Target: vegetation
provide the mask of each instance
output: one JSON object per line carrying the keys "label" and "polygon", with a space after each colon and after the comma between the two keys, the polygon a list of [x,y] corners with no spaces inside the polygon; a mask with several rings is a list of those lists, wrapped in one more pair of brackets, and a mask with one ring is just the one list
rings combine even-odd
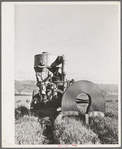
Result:
{"label": "vegetation", "polygon": [[85,125],[80,119],[75,117],[76,118],[67,117],[62,121],[56,123],[55,128],[55,133],[56,139],[60,140],[60,144],[90,144],[118,144],[118,96],[112,96],[114,95],[109,96],[106,96],[106,107],[105,118],[95,117],[90,118],[90,125],[88,126]]}
{"label": "vegetation", "polygon": [[106,101],[106,106],[105,117],[103,118],[98,117],[92,118],[90,120],[90,124],[89,128],[93,130],[97,135],[98,133],[98,138],[99,138],[102,144],[118,144],[118,96],[114,96],[110,95],[112,96],[107,96],[105,97]]}
{"label": "vegetation", "polygon": [[83,123],[78,117],[78,119],[71,117],[73,118],[69,117],[67,117],[62,120],[63,121],[58,122],[55,124],[55,128],[53,129],[55,129],[54,134],[56,140],[59,140],[59,144],[100,144],[100,142],[98,138],[98,135],[93,132],[93,131],[86,127]]}
{"label": "vegetation", "polygon": [[33,144],[37,145],[35,144],[42,144],[46,143],[47,145],[48,140],[46,140],[45,136],[42,135],[42,131],[43,131],[41,128],[39,121],[38,123],[38,118],[37,118],[33,116],[25,116],[22,118],[17,121],[16,120],[15,126],[16,124],[15,131],[15,144],[24,144],[26,145]]}
{"label": "vegetation", "polygon": [[[83,123],[79,118],[75,117],[67,117],[60,121],[55,122],[52,129],[50,126],[48,127],[44,125],[42,128],[42,124],[40,122],[44,118],[31,115],[29,109],[30,102],[31,101],[27,100],[26,96],[20,99],[15,101],[15,120],[16,118],[15,127],[15,143],[18,144],[118,144],[118,96],[112,95],[107,95],[106,97],[105,95],[106,104],[106,108],[105,117],[103,118],[98,117],[90,118],[90,125],[88,126]],[[50,110],[48,113],[47,114],[52,112]],[[53,121],[50,122],[53,123]],[[45,130],[46,127],[46,132]]]}
{"label": "vegetation", "polygon": [[92,131],[93,130],[97,135],[98,133],[98,137],[101,142],[101,144],[118,144],[118,129],[116,120],[113,118],[107,117],[103,118],[97,117],[96,118],[92,118],[90,124],[89,129],[90,127]]}
{"label": "vegetation", "polygon": [[50,143],[50,141],[46,135],[44,135],[45,129],[40,123],[40,119],[36,116],[31,115],[29,110],[24,106],[21,106],[15,109],[15,121],[16,119],[15,124],[15,144],[20,144],[27,145],[31,144],[32,146],[32,144],[37,145],[42,144],[46,144]]}
{"label": "vegetation", "polygon": [[26,115],[29,115],[29,111],[25,106],[21,106],[15,109],[15,119],[17,120],[21,118]]}

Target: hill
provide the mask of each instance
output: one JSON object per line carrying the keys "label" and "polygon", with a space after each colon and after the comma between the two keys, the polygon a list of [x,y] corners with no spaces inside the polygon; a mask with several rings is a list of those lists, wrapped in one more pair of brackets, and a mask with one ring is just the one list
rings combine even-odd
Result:
{"label": "hill", "polygon": [[[38,88],[36,85],[36,81],[30,80],[23,80],[21,81],[15,80],[15,94],[28,94],[32,93],[34,89]],[[118,94],[118,85],[116,84],[96,84],[102,91],[104,94]]]}
{"label": "hill", "polygon": [[32,93],[35,88],[37,88],[36,83],[36,81],[31,80],[27,80],[19,81],[15,80],[15,94],[27,94]]}

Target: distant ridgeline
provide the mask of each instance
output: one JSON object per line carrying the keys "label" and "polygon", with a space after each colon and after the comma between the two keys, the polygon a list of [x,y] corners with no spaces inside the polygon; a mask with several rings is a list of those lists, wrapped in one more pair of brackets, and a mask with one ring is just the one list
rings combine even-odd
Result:
{"label": "distant ridgeline", "polygon": [[19,81],[15,80],[15,95],[24,95],[22,94],[26,95],[27,93],[27,95],[31,94],[32,95],[33,90],[37,88],[36,83],[36,81],[28,80],[23,81]]}
{"label": "distant ridgeline", "polygon": [[103,94],[104,95],[118,95],[118,84],[95,84],[102,90]]}
{"label": "distant ridgeline", "polygon": [[[34,89],[38,88],[36,85],[36,81],[31,80],[19,81],[15,80],[15,95],[29,94],[31,95]],[[118,93],[118,85],[116,84],[96,84],[102,91],[104,95],[117,95]]]}

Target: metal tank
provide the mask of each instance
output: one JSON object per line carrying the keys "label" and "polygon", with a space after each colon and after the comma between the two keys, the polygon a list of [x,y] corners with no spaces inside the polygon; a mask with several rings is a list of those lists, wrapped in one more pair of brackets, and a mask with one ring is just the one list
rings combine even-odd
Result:
{"label": "metal tank", "polygon": [[50,66],[56,58],[57,56],[51,54],[47,52],[42,52],[42,54],[38,54],[34,56],[34,68],[37,73],[38,70],[37,65],[39,65],[40,61],[43,61],[48,69]]}

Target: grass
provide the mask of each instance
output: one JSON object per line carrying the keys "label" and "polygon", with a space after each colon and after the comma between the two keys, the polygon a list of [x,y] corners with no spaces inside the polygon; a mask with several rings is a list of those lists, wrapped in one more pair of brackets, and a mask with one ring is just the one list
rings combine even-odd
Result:
{"label": "grass", "polygon": [[[106,108],[105,117],[103,118],[98,117],[92,118],[90,118],[90,125],[86,126],[79,118],[75,117],[66,117],[61,121],[56,122],[56,120],[54,124],[53,133],[54,144],[58,143],[59,144],[118,144],[118,96],[116,96],[110,95],[112,96],[107,96],[105,97],[106,103]],[[19,100],[15,102],[17,105],[15,111],[15,116],[16,120],[15,125],[15,140],[16,144],[49,144],[50,142],[49,138],[47,138],[44,134],[44,130],[40,124],[39,120],[38,122],[38,117],[30,115],[29,109],[28,109],[30,102],[29,102],[25,100],[21,102]],[[50,110],[49,113],[51,114]]]}
{"label": "grass", "polygon": [[60,140],[60,143],[63,144],[72,144],[73,141],[76,144],[90,144],[88,143],[94,144],[98,143],[105,144],[118,144],[118,96],[114,96],[112,95],[110,96],[106,96],[105,98],[106,102],[106,106],[105,117],[103,118],[98,117],[90,118],[90,125],[88,126],[84,125],[79,119],[74,119],[68,118],[70,119],[65,119],[61,122],[57,123],[55,129],[55,135],[58,140]]}
{"label": "grass", "polygon": [[99,140],[100,138],[101,144],[118,144],[118,130],[116,120],[109,117],[105,117],[104,119],[99,117],[95,117],[97,118],[93,118],[89,121],[91,121],[90,124],[89,128],[98,135]]}
{"label": "grass", "polygon": [[55,139],[60,141],[58,142],[61,144],[99,144],[100,142],[98,138],[97,134],[96,134],[91,130],[86,128],[82,121],[78,118],[79,119],[69,117],[65,117],[63,120],[55,124],[54,133]]}
{"label": "grass", "polygon": [[40,123],[39,123],[37,118],[32,116],[25,116],[22,118],[17,121],[16,120],[15,135],[15,144],[22,144],[27,145],[32,144],[36,145],[37,144],[44,144],[46,143],[47,145],[48,140],[46,140],[45,136],[42,135],[43,130],[41,128]]}
{"label": "grass", "polygon": [[[17,106],[16,110],[15,108],[15,121],[16,119],[15,124],[15,144],[22,144],[24,145],[35,144],[35,145],[48,143],[49,142],[47,138],[43,135],[43,130],[38,120],[38,117],[37,117],[30,115],[30,112],[28,108],[27,107],[27,106],[22,105],[22,102],[21,104],[19,100],[20,106]],[[25,105],[27,104],[26,102]]]}
{"label": "grass", "polygon": [[[44,128],[44,125],[41,124],[41,120],[40,118],[36,116],[31,114],[29,110],[25,106],[21,106],[21,103],[20,106],[15,109],[15,121],[16,119],[15,124],[15,144],[32,145],[47,144],[51,143],[50,138],[50,127],[46,124]],[[45,127],[47,128],[49,129],[45,131]]]}
{"label": "grass", "polygon": [[99,138],[102,144],[118,144],[118,99],[117,101],[118,97],[119,96],[106,96],[106,108],[105,117],[103,118],[98,117],[92,118],[90,120],[90,124],[89,128],[93,130],[97,135],[98,133],[98,138]]}

